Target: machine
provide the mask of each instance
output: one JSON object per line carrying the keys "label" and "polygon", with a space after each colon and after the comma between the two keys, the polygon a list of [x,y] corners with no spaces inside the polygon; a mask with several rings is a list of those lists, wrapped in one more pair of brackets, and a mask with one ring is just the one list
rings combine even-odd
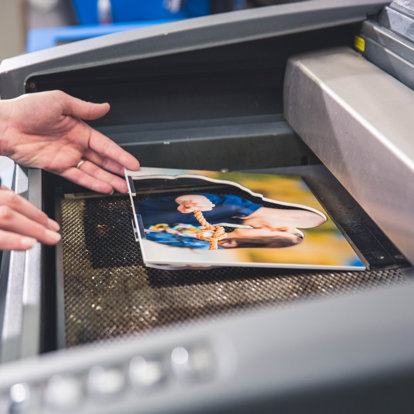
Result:
{"label": "machine", "polygon": [[414,74],[413,3],[409,1],[347,0],[311,0],[215,15],[86,40],[2,61],[0,68],[0,91],[2,99],[56,88],[86,100],[111,102],[111,113],[92,124],[136,156],[144,166],[277,173],[301,175],[370,267],[364,272],[347,272],[225,268],[171,271],[145,268],[132,234],[130,201],[125,195],[96,195],[46,172],[5,163],[3,181],[62,224],[62,240],[57,247],[36,246],[28,252],[3,252],[0,285],[0,413],[79,413],[336,412],[412,412],[414,401],[414,271],[414,149],[412,138],[414,97],[413,84]]}

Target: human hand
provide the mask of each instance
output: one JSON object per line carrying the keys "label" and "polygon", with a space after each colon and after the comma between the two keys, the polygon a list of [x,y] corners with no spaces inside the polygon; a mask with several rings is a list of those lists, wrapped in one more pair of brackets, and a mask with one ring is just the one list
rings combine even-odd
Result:
{"label": "human hand", "polygon": [[182,213],[190,213],[196,210],[205,211],[211,211],[215,206],[207,197],[200,195],[184,195],[179,197],[174,200],[180,205],[176,209]]}
{"label": "human hand", "polygon": [[242,218],[244,224],[248,225],[255,228],[267,228],[271,230],[289,231],[294,228],[309,228],[316,227],[322,224],[326,221],[326,216],[322,213],[315,210],[312,211],[303,209],[285,209],[275,208],[261,207],[250,215]]}
{"label": "human hand", "polygon": [[[42,168],[97,192],[110,193],[114,189],[121,192],[127,192],[126,181],[114,174],[123,175],[124,166],[132,171],[139,169],[139,162],[131,155],[122,149],[111,140],[88,125],[82,120],[93,120],[103,116],[110,110],[109,103],[97,104],[80,100],[60,91],[50,91],[24,95],[16,99],[0,101],[0,154],[8,156],[18,163],[28,166]],[[78,169],[77,166],[81,160],[85,161]]]}
{"label": "human hand", "polygon": [[60,229],[58,223],[48,218],[46,214],[39,210],[26,200],[4,186],[0,186],[0,249],[5,250],[26,250],[31,248],[36,241],[50,245],[54,245],[60,240],[61,236],[56,232]]}

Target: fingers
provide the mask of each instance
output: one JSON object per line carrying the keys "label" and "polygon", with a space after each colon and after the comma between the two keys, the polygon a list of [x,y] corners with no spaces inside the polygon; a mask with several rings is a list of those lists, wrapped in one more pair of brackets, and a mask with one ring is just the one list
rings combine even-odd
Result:
{"label": "fingers", "polygon": [[79,185],[92,190],[92,191],[109,194],[113,190],[112,186],[108,183],[92,176],[83,171],[82,171],[86,162],[82,165],[82,169],[73,167],[66,170],[60,173],[61,176]]}
{"label": "fingers", "polygon": [[[114,161],[122,167],[135,171],[139,169],[139,164],[138,160],[107,137],[96,130],[88,126],[90,130],[89,148],[101,156]],[[97,119],[105,115],[110,110],[110,105],[107,103],[98,104],[84,101],[61,92],[63,97],[64,113],[66,115],[70,115],[75,118],[79,118],[85,120],[92,120]],[[120,174],[124,174],[121,170]]]}
{"label": "fingers", "polygon": [[84,154],[84,159],[85,159],[89,160],[95,164],[100,166],[105,169],[121,176],[124,176],[124,167],[120,164],[114,160],[102,157],[95,152],[91,150],[87,150]]}
{"label": "fingers", "polygon": [[122,193],[128,193],[128,188],[125,180],[102,169],[95,164],[85,160],[81,167],[81,171],[93,177],[110,185],[112,190],[114,189]]}
{"label": "fingers", "polygon": [[85,161],[80,168],[70,168],[59,174],[63,177],[77,184],[97,192],[109,194],[114,190],[123,193],[128,193],[128,188],[124,179],[117,176],[101,168],[97,165],[89,161],[85,160]]}
{"label": "fingers", "polygon": [[36,239],[29,237],[24,236],[14,233],[2,230],[0,230],[0,249],[3,250],[19,250],[17,251],[26,250],[32,248],[36,241]]}
{"label": "fingers", "polygon": [[71,96],[64,93],[60,93],[62,94],[64,115],[72,115],[73,117],[82,119],[87,120],[94,120],[99,118],[105,115],[109,110],[111,106],[107,103],[94,103],[85,101]]}
{"label": "fingers", "polygon": [[49,245],[54,245],[60,240],[60,236],[57,232],[59,225],[55,221],[48,218],[46,214],[39,210],[26,200],[4,186],[0,186],[0,249],[7,250],[26,250],[32,248],[36,240]]}
{"label": "fingers", "polygon": [[59,224],[55,221],[49,218],[45,213],[38,209],[25,199],[4,186],[0,186],[0,206],[6,206],[13,210],[42,225],[50,230],[55,231],[59,231]]}
{"label": "fingers", "polygon": [[[50,245],[54,245],[60,240],[60,236],[57,232],[50,230],[43,225],[15,211],[8,206],[2,205],[0,208],[0,228],[2,232],[2,240],[3,248],[9,250],[15,247],[22,250],[26,248],[30,248],[34,243],[30,240],[28,240],[27,236],[32,239],[35,239],[43,243]],[[3,232],[16,234],[8,243],[7,235]]]}
{"label": "fingers", "polygon": [[138,170],[140,165],[137,159],[119,146],[114,142],[107,137],[96,130],[92,129],[90,138],[89,143],[89,148],[94,151],[102,157],[107,158],[116,162],[122,166],[133,171]]}

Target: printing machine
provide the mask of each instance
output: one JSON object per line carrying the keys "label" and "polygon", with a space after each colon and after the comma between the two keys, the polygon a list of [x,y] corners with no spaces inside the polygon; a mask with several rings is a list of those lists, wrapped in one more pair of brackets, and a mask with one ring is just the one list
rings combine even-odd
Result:
{"label": "printing machine", "polygon": [[412,264],[414,260],[414,149],[412,142],[414,95],[413,1],[345,0],[312,0],[216,15],[82,41],[3,61],[0,67],[0,88],[2,100],[37,91],[59,89],[86,100],[111,102],[111,113],[92,124],[140,159],[142,166],[220,170],[242,170],[301,175],[369,265],[367,271],[355,272],[225,268],[172,271],[145,268],[131,230],[131,209],[124,195],[99,196],[46,172],[15,165],[9,160],[1,160],[2,181],[62,224],[62,242],[56,247],[36,245],[29,252],[3,252],[0,285],[0,413],[119,413],[162,412],[174,413],[229,412],[414,412],[414,289]]}

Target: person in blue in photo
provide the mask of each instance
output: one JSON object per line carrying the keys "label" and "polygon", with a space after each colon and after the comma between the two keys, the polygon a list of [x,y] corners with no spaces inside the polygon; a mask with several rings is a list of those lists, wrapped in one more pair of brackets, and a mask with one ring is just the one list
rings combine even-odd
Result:
{"label": "person in blue in photo", "polygon": [[234,228],[225,239],[219,241],[218,248],[250,248],[254,247],[279,248],[293,246],[302,242],[304,235],[299,229],[312,228],[320,225],[326,221],[326,217],[316,210],[303,208],[284,208],[277,204],[273,207],[266,207],[262,204],[253,202],[237,195],[229,194],[215,194],[202,192],[176,196],[164,196],[135,201],[136,212],[141,217],[145,232],[146,239],[165,245],[195,249],[209,249],[209,241],[197,239],[197,233],[203,228],[194,215],[194,211],[201,211],[205,219],[211,224]]}

